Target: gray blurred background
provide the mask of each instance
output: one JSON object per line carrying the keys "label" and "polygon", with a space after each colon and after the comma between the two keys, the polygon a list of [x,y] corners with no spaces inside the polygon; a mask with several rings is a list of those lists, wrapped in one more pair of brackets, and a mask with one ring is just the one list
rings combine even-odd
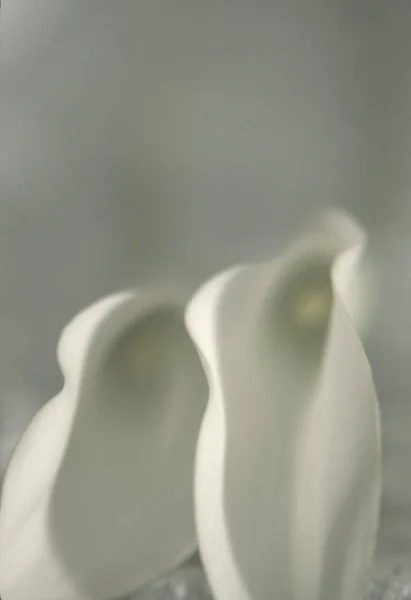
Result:
{"label": "gray blurred background", "polygon": [[54,353],[60,330],[76,312],[106,293],[154,280],[178,279],[193,287],[207,275],[233,262],[268,257],[279,251],[303,221],[324,206],[339,205],[351,210],[370,231],[372,257],[380,264],[380,304],[367,344],[381,403],[384,451],[384,494],[378,554],[411,553],[411,271],[411,0],[242,0],[219,2],[212,0],[35,0],[3,0],[1,11],[0,246],[0,474],[4,470],[12,448],[34,412],[60,388],[61,380]]}

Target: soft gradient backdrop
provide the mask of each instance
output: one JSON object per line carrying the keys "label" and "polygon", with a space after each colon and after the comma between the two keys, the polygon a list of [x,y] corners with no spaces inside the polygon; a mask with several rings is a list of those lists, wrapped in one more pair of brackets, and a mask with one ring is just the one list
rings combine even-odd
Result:
{"label": "soft gradient backdrop", "polygon": [[370,232],[372,255],[380,264],[380,304],[367,345],[381,402],[384,450],[384,491],[379,553],[384,556],[411,551],[411,7],[411,0],[238,0],[234,1],[130,0],[3,0],[1,9],[0,250],[0,473],[4,470],[12,448],[34,412],[60,388],[61,380],[54,353],[60,329],[76,312],[105,293],[152,280],[179,279],[195,286],[205,276],[233,262],[266,257],[278,252],[304,220],[326,205],[342,205],[359,217]]}

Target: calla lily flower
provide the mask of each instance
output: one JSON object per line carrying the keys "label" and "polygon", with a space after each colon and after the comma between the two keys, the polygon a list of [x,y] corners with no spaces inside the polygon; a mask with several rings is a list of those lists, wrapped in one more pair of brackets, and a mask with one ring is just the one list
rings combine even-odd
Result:
{"label": "calla lily flower", "polygon": [[77,316],[63,331],[58,348],[58,357],[65,380],[63,390],[42,408],[29,426],[13,456],[5,478],[0,516],[0,591],[2,600],[73,600],[114,598],[134,591],[148,580],[183,560],[196,547],[192,502],[193,457],[199,426],[206,402],[207,384],[197,353],[184,325],[184,305],[176,298],[141,291],[120,293],[101,300]]}
{"label": "calla lily flower", "polygon": [[219,600],[362,600],[366,574],[373,552],[378,520],[380,493],[380,442],[378,406],[370,368],[356,327],[365,299],[358,270],[363,262],[365,237],[359,226],[347,215],[335,213],[326,215],[311,231],[307,232],[274,261],[231,268],[202,286],[187,307],[186,324],[200,352],[209,383],[210,395],[198,442],[195,481],[195,505],[199,548],[215,599]]}

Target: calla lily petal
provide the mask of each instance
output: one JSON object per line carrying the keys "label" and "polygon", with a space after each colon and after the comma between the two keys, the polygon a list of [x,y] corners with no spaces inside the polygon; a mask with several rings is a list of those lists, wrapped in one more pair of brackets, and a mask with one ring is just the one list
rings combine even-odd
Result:
{"label": "calla lily petal", "polygon": [[378,518],[380,491],[380,450],[379,415],[370,368],[353,321],[347,310],[356,279],[348,270],[359,265],[351,258],[365,240],[361,231],[348,216],[333,213],[289,247],[280,259],[262,264],[235,267],[206,283],[191,300],[186,313],[186,323],[200,353],[209,381],[210,395],[198,442],[195,490],[196,517],[200,550],[213,593],[218,600],[358,600],[362,597],[365,572],[373,551]]}
{"label": "calla lily petal", "polygon": [[313,239],[313,244],[318,243],[318,239],[323,239],[322,245],[328,245],[331,252],[335,251],[335,260],[332,270],[333,282],[336,290],[355,325],[360,334],[364,335],[369,328],[375,309],[377,283],[375,269],[367,248],[367,238],[364,231],[354,219],[346,213],[335,209],[324,212],[317,220],[310,231],[306,233],[306,237]]}
{"label": "calla lily petal", "polygon": [[2,600],[53,600],[106,599],[132,592],[151,578],[179,562],[193,551],[195,544],[194,518],[192,500],[193,458],[197,435],[207,396],[207,384],[197,353],[184,325],[184,305],[175,299],[142,291],[120,293],[101,300],[77,316],[62,332],[57,354],[66,381],[63,390],[40,411],[30,425],[13,456],[5,478],[0,517],[0,591]]}

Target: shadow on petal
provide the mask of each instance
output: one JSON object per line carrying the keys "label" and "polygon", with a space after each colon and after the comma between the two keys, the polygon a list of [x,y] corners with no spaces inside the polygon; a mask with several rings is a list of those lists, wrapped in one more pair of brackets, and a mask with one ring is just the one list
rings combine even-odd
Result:
{"label": "shadow on petal", "polygon": [[119,294],[101,300],[76,317],[64,330],[59,345],[58,354],[65,380],[61,394],[46,405],[28,429],[14,455],[5,481],[4,510],[0,521],[1,591],[7,600],[35,599],[50,600],[84,597],[106,599],[131,592],[191,554],[195,546],[192,488],[194,452],[198,431],[206,400],[207,384],[196,350],[185,329],[182,300],[143,291]]}

